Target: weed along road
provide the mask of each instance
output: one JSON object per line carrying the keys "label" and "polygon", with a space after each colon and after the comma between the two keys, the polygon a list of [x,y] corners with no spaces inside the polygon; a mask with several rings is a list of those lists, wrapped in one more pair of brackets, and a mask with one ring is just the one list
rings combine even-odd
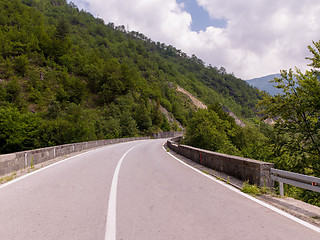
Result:
{"label": "weed along road", "polygon": [[166,141],[162,139],[138,141],[113,145],[96,149],[73,157],[4,185],[0,186],[0,239],[21,240],[116,240],[132,240],[211,239],[287,239],[294,240],[309,239],[320,239],[319,229],[304,225],[265,206],[258,203],[235,190],[183,164],[166,152],[161,145]]}

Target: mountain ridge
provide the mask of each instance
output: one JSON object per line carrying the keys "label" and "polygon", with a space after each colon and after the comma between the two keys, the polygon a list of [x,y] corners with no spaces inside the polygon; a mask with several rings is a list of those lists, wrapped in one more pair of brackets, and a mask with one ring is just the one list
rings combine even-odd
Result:
{"label": "mountain ridge", "polygon": [[269,75],[257,78],[246,80],[246,82],[252,86],[257,88],[262,91],[264,91],[270,94],[271,95],[276,95],[281,93],[282,91],[273,86],[276,83],[269,82],[275,78],[279,78],[282,76],[279,74],[272,74],[270,75]]}

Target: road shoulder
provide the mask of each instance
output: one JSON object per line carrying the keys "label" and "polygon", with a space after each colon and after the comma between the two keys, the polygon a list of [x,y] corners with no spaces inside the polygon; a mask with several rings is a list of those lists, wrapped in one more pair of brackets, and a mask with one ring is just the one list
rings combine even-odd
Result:
{"label": "road shoulder", "polygon": [[[258,199],[294,216],[318,227],[320,227],[320,208],[316,206],[288,197],[281,198],[274,194],[262,194],[264,195],[253,196]],[[179,159],[185,163],[205,173],[215,177],[218,179],[227,183],[238,189],[242,189],[243,183],[241,180],[235,178],[224,173],[213,170],[197,163],[187,158],[182,156],[171,150],[165,144],[164,146],[166,150],[171,154]]]}

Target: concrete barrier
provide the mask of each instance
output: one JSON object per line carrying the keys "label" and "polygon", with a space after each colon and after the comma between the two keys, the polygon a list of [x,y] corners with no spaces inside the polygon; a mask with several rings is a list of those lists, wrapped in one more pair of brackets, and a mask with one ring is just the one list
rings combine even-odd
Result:
{"label": "concrete barrier", "polygon": [[234,177],[243,181],[249,181],[250,184],[256,184],[261,187],[265,186],[269,187],[273,187],[273,182],[271,179],[271,174],[270,170],[273,168],[274,164],[251,159],[240,157],[223,154],[201,149],[179,144],[177,143],[180,138],[175,138],[167,141],[167,146],[172,150],[177,153],[194,161],[195,162],[217,171],[222,172]]}
{"label": "concrete barrier", "polygon": [[0,155],[0,176],[2,176],[19,170],[24,169],[37,164],[53,159],[57,157],[66,155],[72,153],[79,152],[84,150],[93,148],[101,146],[124,142],[139,140],[150,139],[150,137],[137,137],[133,138],[115,139],[106,140],[102,140],[86,142],[70,144],[62,145],[51,147],[32,150],[2,155]]}
{"label": "concrete barrier", "polygon": [[[30,167],[31,165],[35,165],[52,159],[72,153],[79,152],[84,150],[106,145],[132,141],[150,139],[150,137],[133,137],[131,138],[109,139],[69,144],[62,145],[20,152],[2,155],[0,155],[0,176],[1,176],[23,169]],[[180,132],[161,132],[152,135],[151,137],[156,139],[161,138],[166,138],[180,136],[183,134]]]}
{"label": "concrete barrier", "polygon": [[152,134],[152,138],[156,138],[154,139],[161,138],[173,138],[178,137],[183,135],[183,132],[158,132],[160,133],[156,133]]}

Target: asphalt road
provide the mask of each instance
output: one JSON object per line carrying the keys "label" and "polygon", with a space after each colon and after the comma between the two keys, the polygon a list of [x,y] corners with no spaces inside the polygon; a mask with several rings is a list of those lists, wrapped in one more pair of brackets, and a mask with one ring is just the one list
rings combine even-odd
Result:
{"label": "asphalt road", "polygon": [[107,146],[74,157],[66,160],[9,184],[0,186],[0,240],[90,240],[148,240],[159,239],[163,240],[180,239],[200,240],[205,239],[216,240],[227,239],[287,239],[294,240],[309,239],[320,239],[320,233],[278,213],[258,203],[180,163],[166,152],[162,147],[165,140],[146,140]]}

